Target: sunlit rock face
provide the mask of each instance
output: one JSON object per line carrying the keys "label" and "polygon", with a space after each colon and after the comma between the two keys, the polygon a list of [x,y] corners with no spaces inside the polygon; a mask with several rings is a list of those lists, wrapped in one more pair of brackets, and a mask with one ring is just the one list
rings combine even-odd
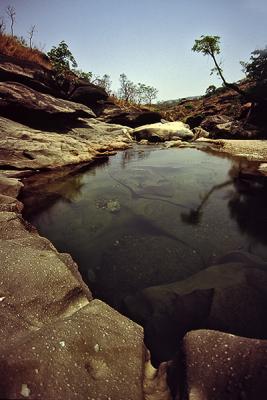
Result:
{"label": "sunlit rock face", "polygon": [[126,148],[130,146],[132,141],[130,134],[131,128],[127,128],[117,125],[112,125],[92,119],[88,119],[80,120],[79,125],[69,130],[67,134],[59,134],[58,132],[44,131],[37,130],[2,117],[0,117],[0,145],[2,149],[0,153],[0,162],[2,166],[10,166],[21,169],[26,168],[34,169],[47,168],[57,168],[66,165],[92,161],[95,157],[99,155],[99,150],[104,151],[109,151]]}
{"label": "sunlit rock face", "polygon": [[192,131],[189,128],[189,126],[180,121],[174,122],[167,122],[163,123],[161,122],[152,124],[144,125],[134,129],[133,136],[139,141],[143,139],[146,139],[152,142],[163,142],[169,140],[173,140],[178,139],[188,140],[193,139],[194,135]]}
{"label": "sunlit rock face", "polygon": [[183,396],[177,395],[176,400],[184,399],[195,400],[212,400],[216,399],[225,400],[234,400],[239,399],[256,400],[265,398],[267,390],[267,340],[250,339],[216,331],[198,330],[187,334],[183,340],[183,349],[186,386]]}

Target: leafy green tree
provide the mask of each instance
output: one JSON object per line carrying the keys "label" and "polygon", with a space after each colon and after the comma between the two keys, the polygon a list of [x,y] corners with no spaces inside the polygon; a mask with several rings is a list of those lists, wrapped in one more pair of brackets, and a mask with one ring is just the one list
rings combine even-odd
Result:
{"label": "leafy green tree", "polygon": [[245,72],[248,77],[253,79],[257,81],[257,82],[267,80],[267,47],[266,45],[265,49],[260,49],[262,50],[257,49],[251,53],[250,62],[246,63],[241,63],[245,68]]}
{"label": "leafy green tree", "polygon": [[53,67],[56,72],[63,75],[70,71],[71,67],[73,68],[77,68],[77,63],[68,47],[68,46],[65,41],[61,41],[57,47],[53,46],[52,48],[47,54]]}
{"label": "leafy green tree", "polygon": [[219,75],[222,80],[224,85],[229,88],[234,90],[243,96],[247,97],[246,93],[233,83],[229,83],[225,80],[221,66],[221,65],[217,60],[216,56],[220,54],[220,36],[207,36],[201,35],[200,39],[196,39],[194,45],[191,49],[195,52],[201,53],[205,56],[207,55],[211,57],[215,65],[215,66],[211,71],[211,73],[215,72]]}
{"label": "leafy green tree", "polygon": [[80,69],[72,69],[72,73],[73,71],[74,73],[77,77],[86,81],[89,83],[92,81],[93,73],[91,72],[85,72]]}
{"label": "leafy green tree", "polygon": [[267,47],[261,50],[257,49],[251,53],[250,61],[246,63],[240,62],[243,67],[244,71],[249,79],[251,79],[257,83],[248,89],[248,94],[256,100],[257,102],[266,104],[267,100]]}

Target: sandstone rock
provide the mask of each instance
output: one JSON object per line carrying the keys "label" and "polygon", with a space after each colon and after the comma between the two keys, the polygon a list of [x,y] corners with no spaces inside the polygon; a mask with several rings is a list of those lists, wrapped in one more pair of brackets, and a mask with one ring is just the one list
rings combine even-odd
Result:
{"label": "sandstone rock", "polygon": [[49,94],[54,96],[59,97],[64,95],[56,84],[54,78],[53,80],[52,71],[44,67],[37,63],[24,60],[20,59],[10,56],[1,55],[0,60],[0,75],[1,81],[8,81],[17,82],[27,86],[42,93]]}
{"label": "sandstone rock", "polygon": [[193,138],[193,132],[189,129],[187,125],[179,121],[174,122],[164,123],[158,123],[146,125],[133,129],[133,135],[137,141],[143,140],[141,139],[146,139],[152,142],[161,142],[169,140],[177,140],[181,139],[185,140],[189,140]]}
{"label": "sandstone rock", "polygon": [[29,398],[38,398],[50,400],[56,399],[60,400],[109,398],[120,399],[139,400],[143,398],[143,368],[145,351],[143,343],[142,328],[127,319],[105,304],[97,300],[93,300],[86,306],[64,318],[60,317],[51,324],[47,324],[35,331],[30,332],[18,341],[1,351],[0,383],[0,398],[15,399],[21,398],[22,390],[28,389]]}
{"label": "sandstone rock", "polygon": [[128,107],[124,109],[114,104],[104,104],[104,108],[101,114],[101,119],[108,123],[112,123],[119,124],[127,126],[134,128],[141,126],[145,124],[150,124],[160,122],[162,117],[160,113],[146,110],[137,109],[134,107]]}
{"label": "sandstone rock", "polygon": [[198,126],[193,129],[194,135],[195,133],[194,140],[198,140],[197,139],[202,137],[207,138],[209,138],[210,134],[204,129]]}
{"label": "sandstone rock", "polygon": [[135,400],[143,399],[143,386],[145,353],[142,328],[98,300],[92,301],[91,293],[82,280],[76,265],[70,256],[58,253],[48,240],[39,236],[35,229],[23,221],[19,215],[9,212],[0,212],[0,256],[1,260],[0,307],[1,362],[0,367],[0,399],[38,398],[50,400],[61,399],[110,398],[125,398]]}
{"label": "sandstone rock", "polygon": [[223,123],[221,124],[217,124],[214,131],[216,132],[217,136],[224,138],[245,138],[250,139],[257,136],[258,132],[255,127],[251,126],[252,125],[247,125],[244,127],[242,123],[236,121],[232,121],[232,122]]}
{"label": "sandstone rock", "polygon": [[223,124],[228,123],[232,121],[232,118],[228,116],[224,115],[213,115],[207,117],[201,122],[200,127],[211,133],[217,133],[213,131],[216,130],[216,126],[219,124]]}
{"label": "sandstone rock", "polygon": [[76,119],[80,117],[90,118],[91,117],[96,117],[92,110],[83,105],[65,100],[59,99],[49,95],[38,92],[21,84],[12,82],[0,82],[0,114],[4,116],[20,122],[25,123],[30,126],[44,129],[49,126],[61,121],[63,126],[66,126],[68,122]]}
{"label": "sandstone rock", "polygon": [[0,164],[22,169],[28,168],[32,169],[49,168],[55,168],[67,165],[93,161],[99,155],[99,151],[105,147],[105,151],[122,148],[129,147],[132,141],[130,134],[131,129],[120,126],[106,124],[93,119],[85,120],[81,120],[81,127],[74,128],[64,135],[53,132],[47,132],[33,129],[7,119],[0,117]]}
{"label": "sandstone rock", "polygon": [[92,84],[85,84],[81,86],[80,86],[74,90],[75,91],[71,94],[70,99],[74,102],[81,103],[88,107],[91,107],[97,113],[100,109],[101,111],[102,105],[98,102],[105,101],[108,97],[108,95],[104,89]]}
{"label": "sandstone rock", "polygon": [[267,305],[267,280],[266,265],[257,259],[252,261],[249,255],[242,253],[242,258],[232,254],[224,263],[212,266],[182,281],[176,282],[171,284],[147,288],[134,296],[124,299],[127,313],[131,318],[144,326],[146,334],[146,342],[157,362],[170,359],[177,349],[177,343],[189,330],[203,328],[214,329],[248,337],[267,338],[267,322],[264,316]]}
{"label": "sandstone rock", "polygon": [[263,340],[249,339],[215,331],[201,330],[188,333],[183,340],[183,344],[185,379],[185,391],[183,396],[177,395],[176,399],[201,400],[212,400],[216,399],[225,400],[234,400],[238,399],[257,400],[265,397],[267,390],[267,341]]}

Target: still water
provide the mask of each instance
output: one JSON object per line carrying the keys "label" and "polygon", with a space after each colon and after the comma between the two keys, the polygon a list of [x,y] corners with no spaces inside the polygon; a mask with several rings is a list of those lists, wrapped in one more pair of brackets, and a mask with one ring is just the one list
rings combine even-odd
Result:
{"label": "still water", "polygon": [[247,166],[247,162],[216,155],[196,149],[168,149],[155,146],[138,146],[120,153],[101,164],[79,173],[58,180],[50,174],[39,175],[26,181],[26,188],[23,195],[25,206],[24,216],[39,230],[40,234],[50,239],[59,251],[70,253],[79,266],[80,272],[95,296],[119,309],[125,297],[149,286],[164,284],[183,279],[212,264],[217,257],[233,250],[241,249],[255,253],[267,260],[267,185],[263,179],[252,179],[240,174],[240,170]]}

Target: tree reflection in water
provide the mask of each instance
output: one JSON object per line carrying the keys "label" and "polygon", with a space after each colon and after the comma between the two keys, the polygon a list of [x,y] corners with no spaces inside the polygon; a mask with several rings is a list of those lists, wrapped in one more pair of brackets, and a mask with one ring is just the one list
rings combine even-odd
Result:
{"label": "tree reflection in water", "polygon": [[242,233],[245,233],[253,237],[254,241],[258,241],[264,244],[267,244],[267,236],[266,232],[267,220],[267,177],[258,176],[260,177],[238,179],[234,181],[235,193],[228,203],[231,217],[236,220]]}

